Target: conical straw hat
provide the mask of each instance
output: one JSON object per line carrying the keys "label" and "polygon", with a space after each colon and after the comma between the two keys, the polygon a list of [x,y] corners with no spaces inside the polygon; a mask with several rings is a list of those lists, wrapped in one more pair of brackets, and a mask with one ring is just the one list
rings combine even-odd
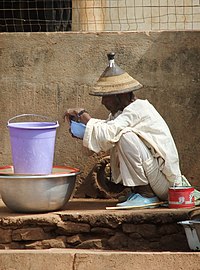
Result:
{"label": "conical straw hat", "polygon": [[90,95],[101,96],[131,92],[140,89],[142,86],[139,82],[130,76],[130,75],[115,64],[114,59],[115,53],[110,53],[106,56],[108,56],[109,64],[98,80],[94,86],[93,90],[90,93]]}

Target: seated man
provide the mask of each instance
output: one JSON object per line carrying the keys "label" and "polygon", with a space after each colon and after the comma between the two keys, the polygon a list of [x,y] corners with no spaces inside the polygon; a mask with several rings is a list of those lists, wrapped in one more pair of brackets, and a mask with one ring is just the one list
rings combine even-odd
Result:
{"label": "seated man", "polygon": [[167,200],[168,196],[168,187],[175,185],[182,185],[182,177],[179,165],[179,160],[178,153],[173,138],[165,121],[149,101],[137,98],[134,91],[142,87],[142,85],[117,66],[114,61],[114,54],[108,54],[109,65],[101,76],[94,89],[90,94],[98,96],[102,96],[102,103],[110,113],[107,120],[92,118],[89,113],[82,108],[78,108],[68,109],[65,115],[68,119],[72,116],[86,125],[83,141],[84,146],[97,153],[101,151],[110,151],[110,162],[112,174],[112,181],[115,183],[121,183],[125,186],[130,187],[134,187],[134,191],[125,202],[119,203],[116,206],[134,206],[147,205],[158,202],[161,200]]}

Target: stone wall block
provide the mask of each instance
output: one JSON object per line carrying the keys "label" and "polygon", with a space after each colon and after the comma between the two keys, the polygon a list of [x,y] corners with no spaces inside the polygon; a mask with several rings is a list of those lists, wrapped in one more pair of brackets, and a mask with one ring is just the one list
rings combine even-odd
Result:
{"label": "stone wall block", "polygon": [[24,244],[23,244],[20,242],[9,242],[11,243],[4,244],[0,244],[0,249],[6,249],[4,250],[15,249],[24,249],[25,248]]}
{"label": "stone wall block", "polygon": [[42,241],[42,245],[47,248],[65,248],[67,247],[66,242],[66,237],[58,237],[54,239],[50,239],[44,240]]}
{"label": "stone wall block", "polygon": [[104,249],[107,245],[107,241],[104,239],[90,239],[88,240],[87,240],[76,246],[76,248],[85,249]]}
{"label": "stone wall block", "polygon": [[122,221],[115,216],[109,215],[107,215],[103,214],[105,215],[100,215],[96,217],[95,217],[92,219],[90,219],[90,223],[92,227],[106,227],[110,228],[115,229],[119,227],[121,225]]}
{"label": "stone wall block", "polygon": [[81,223],[77,223],[68,221],[68,222],[63,223],[59,223],[58,226],[57,233],[62,234],[67,234],[65,235],[71,234],[82,233],[86,233],[90,232],[90,226],[89,224]]}
{"label": "stone wall block", "polygon": [[81,244],[83,240],[83,236],[79,234],[74,235],[69,237],[67,237],[66,242],[71,245],[73,246]]}
{"label": "stone wall block", "polygon": [[182,227],[178,226],[180,225],[174,224],[164,224],[158,228],[158,233],[161,235],[166,235],[178,233]]}
{"label": "stone wall block", "polygon": [[180,234],[173,234],[171,235],[162,236],[160,239],[160,246],[162,249],[162,250],[179,251],[188,251],[189,249],[185,233],[184,235]]}
{"label": "stone wall block", "polygon": [[25,244],[25,248],[28,249],[42,249],[59,248],[64,248],[69,247],[66,243],[66,237],[57,237],[54,239],[48,239],[40,241],[37,241],[30,243]]}
{"label": "stone wall block", "polygon": [[10,248],[6,248],[6,244],[0,244],[0,250],[3,249],[8,249]]}
{"label": "stone wall block", "polygon": [[108,244],[112,249],[117,250],[123,249],[128,247],[129,243],[129,238],[126,234],[119,232],[117,232],[114,236],[110,237],[109,241],[108,239]]}
{"label": "stone wall block", "polygon": [[115,231],[113,229],[100,227],[95,227],[91,229],[91,232],[94,233],[104,235],[114,235],[115,233]]}
{"label": "stone wall block", "polygon": [[150,224],[123,224],[122,227],[123,232],[128,233],[137,233],[141,235],[142,237],[149,238],[155,237],[157,234],[157,229],[156,225]]}
{"label": "stone wall block", "polygon": [[129,237],[132,238],[132,239],[137,241],[138,240],[142,238],[142,235],[137,232],[136,232],[129,234]]}
{"label": "stone wall block", "polygon": [[161,249],[160,242],[158,241],[154,241],[156,242],[149,242],[148,249],[148,251],[150,247],[150,250],[155,251],[160,251]]}
{"label": "stone wall block", "polygon": [[43,240],[49,238],[49,234],[45,233],[42,228],[23,228],[21,229],[17,229],[12,232],[12,240],[15,241],[19,241],[36,240]]}
{"label": "stone wall block", "polygon": [[[47,233],[54,233],[55,229],[56,231],[57,226],[46,226],[44,227],[42,226],[44,232]],[[38,224],[36,224],[40,226],[42,225]]]}
{"label": "stone wall block", "polygon": [[0,243],[8,243],[12,241],[12,236],[11,238],[12,230],[10,229],[1,229],[0,227]]}
{"label": "stone wall block", "polygon": [[126,250],[135,251],[145,251],[149,250],[149,241],[146,239],[142,238],[135,240],[131,238],[128,238],[128,245]]}
{"label": "stone wall block", "polygon": [[117,217],[114,215],[108,215],[104,214],[94,215],[93,216],[85,214],[86,215],[78,214],[74,215],[63,213],[62,212],[61,218],[63,222],[74,222],[76,221],[80,223],[86,223],[91,225],[91,227],[106,227],[116,229],[123,221],[123,216],[122,219]]}
{"label": "stone wall block", "polygon": [[36,250],[40,249],[44,249],[48,247],[47,246],[49,246],[48,244],[45,248],[44,243],[43,245],[42,241],[36,241],[34,242],[25,244],[25,249],[38,249]]}

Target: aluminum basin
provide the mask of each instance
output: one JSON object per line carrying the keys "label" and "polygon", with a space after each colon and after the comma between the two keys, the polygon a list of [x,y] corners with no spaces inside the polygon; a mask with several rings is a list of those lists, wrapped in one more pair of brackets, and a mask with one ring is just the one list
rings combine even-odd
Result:
{"label": "aluminum basin", "polygon": [[0,167],[0,191],[2,199],[6,206],[12,210],[16,212],[20,212],[33,213],[53,211],[58,210],[64,207],[69,200],[72,195],[75,186],[76,176],[80,173],[79,169],[62,166],[54,166],[53,169],[52,174],[48,175],[32,175],[14,174],[13,166],[8,166],[4,167]]}

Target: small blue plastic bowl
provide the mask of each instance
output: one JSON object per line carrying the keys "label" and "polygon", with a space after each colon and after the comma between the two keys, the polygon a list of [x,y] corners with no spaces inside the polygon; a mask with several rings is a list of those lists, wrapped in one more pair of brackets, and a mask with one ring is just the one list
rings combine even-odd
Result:
{"label": "small blue plastic bowl", "polygon": [[85,130],[86,126],[85,124],[79,122],[71,121],[70,125],[71,131],[71,132],[73,135],[74,136],[81,139],[84,137]]}

